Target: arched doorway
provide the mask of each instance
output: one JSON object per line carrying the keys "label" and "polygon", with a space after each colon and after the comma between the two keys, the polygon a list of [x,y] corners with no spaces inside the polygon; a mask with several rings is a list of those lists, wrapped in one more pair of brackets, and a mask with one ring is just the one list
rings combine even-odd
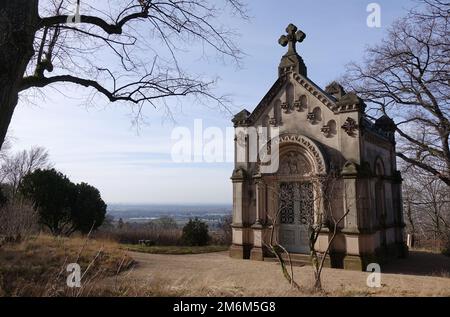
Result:
{"label": "arched doorway", "polygon": [[308,223],[310,217],[314,217],[314,194],[312,181],[311,177],[312,173],[312,166],[308,159],[302,152],[298,145],[292,145],[283,147],[281,153],[279,170],[277,174],[277,188],[278,202],[277,206],[279,214],[279,242],[287,251],[295,253],[307,253],[309,250]]}
{"label": "arched doorway", "polygon": [[271,175],[266,175],[265,180],[273,190],[272,195],[271,214],[276,216],[278,242],[288,251],[294,253],[309,253],[309,239],[308,224],[313,223],[320,204],[316,204],[319,200],[317,187],[317,182],[314,181],[318,176],[326,174],[326,165],[322,153],[316,144],[311,140],[303,136],[285,135],[277,139],[277,152],[279,163],[278,171]]}

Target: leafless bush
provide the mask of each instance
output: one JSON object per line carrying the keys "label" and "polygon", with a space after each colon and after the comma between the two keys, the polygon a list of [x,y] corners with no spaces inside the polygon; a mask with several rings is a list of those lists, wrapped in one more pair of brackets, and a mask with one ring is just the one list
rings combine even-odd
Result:
{"label": "leafless bush", "polygon": [[[311,183],[304,183],[306,192],[302,194],[297,192],[293,195],[295,191],[292,187],[295,183],[289,184],[286,189],[278,188],[268,188],[276,194],[277,200],[287,202],[288,204],[280,204],[280,206],[274,215],[269,215],[269,219],[271,223],[270,241],[264,245],[275,255],[281,265],[283,274],[286,279],[295,289],[300,290],[300,286],[295,282],[294,273],[290,252],[281,243],[276,237],[276,230],[280,224],[281,214],[286,210],[296,201],[300,204],[303,202],[303,207],[296,211],[300,217],[302,224],[308,235],[308,244],[314,276],[314,291],[322,292],[322,272],[327,258],[333,245],[335,239],[341,229],[343,221],[350,211],[351,203],[346,200],[347,210],[341,210],[336,203],[338,195],[348,196],[344,188],[342,188],[342,179],[337,175],[333,173],[326,176],[319,176],[311,178]],[[316,250],[316,245],[320,235],[324,229],[328,230],[329,237],[325,252],[320,252]],[[283,254],[287,256],[287,261],[284,260]]]}
{"label": "leafless bush", "polygon": [[37,214],[34,210],[31,203],[25,200],[14,200],[6,203],[4,206],[0,208],[0,242],[19,242],[29,236],[37,230],[37,221],[38,219]]}
{"label": "leafless bush", "polygon": [[178,228],[174,229],[167,229],[156,227],[152,228],[143,226],[133,227],[135,226],[126,226],[122,228],[114,228],[101,230],[95,234],[97,237],[106,238],[119,243],[128,244],[137,244],[142,240],[146,241],[151,245],[162,245],[166,246],[171,245],[181,245],[181,240],[182,230]]}
{"label": "leafless bush", "polygon": [[224,245],[231,245],[232,241],[232,230],[231,226],[232,222],[232,218],[231,215],[230,216],[226,216],[221,219],[218,226],[218,230],[210,232],[211,238],[213,244]]}

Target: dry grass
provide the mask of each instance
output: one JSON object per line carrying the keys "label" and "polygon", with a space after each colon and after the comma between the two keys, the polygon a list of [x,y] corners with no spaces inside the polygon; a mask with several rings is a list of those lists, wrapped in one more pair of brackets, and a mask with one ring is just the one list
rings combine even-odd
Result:
{"label": "dry grass", "polygon": [[[18,244],[8,244],[1,247],[0,252],[0,296],[90,296],[97,281],[109,276],[113,276],[130,268],[134,262],[124,251],[120,250],[117,244],[109,241],[99,241],[83,238],[56,238],[42,235]],[[66,281],[67,275],[66,268],[69,263],[78,263],[81,268],[81,273],[85,274],[82,279],[82,288],[78,289],[67,288]]]}

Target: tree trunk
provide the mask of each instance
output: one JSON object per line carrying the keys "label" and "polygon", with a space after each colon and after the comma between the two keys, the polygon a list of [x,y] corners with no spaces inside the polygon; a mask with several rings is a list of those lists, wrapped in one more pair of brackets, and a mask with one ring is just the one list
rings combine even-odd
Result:
{"label": "tree trunk", "polygon": [[39,23],[38,6],[38,0],[13,0],[13,1],[0,1],[0,150],[3,143],[16,106],[18,102],[18,98],[20,86],[23,77],[27,66],[34,53],[33,44],[35,34]]}

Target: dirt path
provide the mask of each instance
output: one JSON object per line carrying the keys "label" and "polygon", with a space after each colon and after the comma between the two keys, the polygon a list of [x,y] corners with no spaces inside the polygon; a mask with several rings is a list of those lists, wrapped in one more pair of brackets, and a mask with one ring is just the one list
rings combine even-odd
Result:
{"label": "dirt path", "polygon": [[[193,255],[158,255],[139,253],[130,253],[137,262],[137,267],[123,278],[134,281],[143,287],[150,287],[159,289],[160,294],[198,296],[267,296],[306,295],[310,294],[306,289],[302,294],[294,293],[283,278],[278,264],[270,262],[258,262],[230,259],[227,252]],[[387,296],[450,296],[450,275],[439,270],[435,271],[442,277],[434,276],[414,275],[414,267],[420,266],[422,271],[431,263],[438,261],[437,269],[443,269],[450,270],[450,259],[436,255],[430,255],[434,262],[425,254],[414,254],[407,260],[399,260],[386,267],[389,272],[401,272],[403,267],[408,274],[382,273],[382,287],[378,289],[371,289],[365,285],[369,273],[330,269],[325,269],[323,275],[323,285],[328,295],[333,296]],[[294,267],[295,280],[302,286],[307,286],[311,285],[312,268],[308,267]]]}

